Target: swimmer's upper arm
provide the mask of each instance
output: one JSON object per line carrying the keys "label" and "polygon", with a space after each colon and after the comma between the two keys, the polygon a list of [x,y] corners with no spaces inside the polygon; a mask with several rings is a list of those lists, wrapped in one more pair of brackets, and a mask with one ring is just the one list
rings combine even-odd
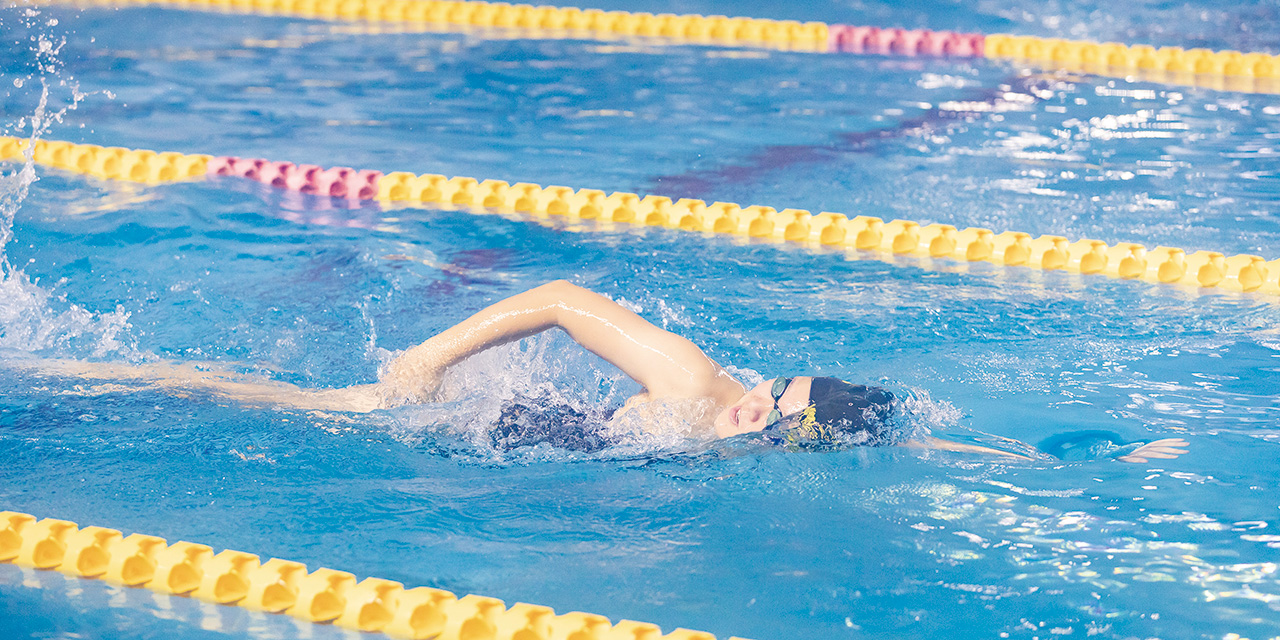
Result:
{"label": "swimmer's upper arm", "polygon": [[566,331],[579,344],[613,364],[639,383],[653,396],[706,395],[722,372],[721,368],[690,340],[657,327],[630,310],[601,295],[565,281],[556,281],[539,288],[557,300],[556,324]]}

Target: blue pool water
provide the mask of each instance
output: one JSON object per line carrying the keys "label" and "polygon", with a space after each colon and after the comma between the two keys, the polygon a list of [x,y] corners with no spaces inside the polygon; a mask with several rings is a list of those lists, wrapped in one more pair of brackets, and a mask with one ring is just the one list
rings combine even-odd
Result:
{"label": "blue pool water", "polygon": [[[810,249],[653,229],[366,205],[293,195],[231,178],[153,187],[101,181],[37,167],[33,184],[6,165],[4,216],[14,222],[0,289],[0,507],[457,591],[752,638],[1262,638],[1280,635],[1280,401],[1280,310],[1275,299],[1012,268]],[[833,56],[619,42],[523,39],[500,33],[380,33],[321,22],[167,10],[3,9],[5,134],[29,135],[33,114],[65,111],[47,127],[47,139],[532,182],[831,211],[1280,257],[1279,97],[1035,71],[1009,63]],[[496,300],[557,277],[620,299],[752,378],[807,371],[884,385],[912,401],[911,429],[993,445],[1103,429],[1127,440],[1185,437],[1191,452],[1176,460],[1133,465],[1110,460],[1018,462],[901,448],[789,453],[749,440],[710,443],[658,436],[589,455],[544,446],[499,452],[486,441],[484,421],[505,398],[554,387],[577,403],[614,403],[636,389],[601,361],[552,334],[469,361],[452,374],[452,401],[356,416],[251,408],[197,393],[184,396],[32,374],[12,364],[38,357],[122,362],[211,361],[276,380],[323,387],[374,381],[380,362]],[[886,2],[635,2],[594,3],[598,8],[732,14],[1257,50],[1280,51],[1275,4],[944,2],[905,8]],[[330,638],[354,635],[332,628],[0,564],[0,636],[49,638]]]}

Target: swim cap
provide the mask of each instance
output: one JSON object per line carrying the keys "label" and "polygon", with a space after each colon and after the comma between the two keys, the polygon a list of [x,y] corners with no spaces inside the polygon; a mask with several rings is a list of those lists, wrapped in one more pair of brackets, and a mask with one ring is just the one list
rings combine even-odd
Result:
{"label": "swim cap", "polygon": [[797,415],[792,426],[785,430],[786,440],[792,444],[829,444],[841,441],[859,445],[878,445],[886,441],[887,424],[893,410],[894,395],[882,388],[855,385],[833,377],[813,377],[808,406]]}

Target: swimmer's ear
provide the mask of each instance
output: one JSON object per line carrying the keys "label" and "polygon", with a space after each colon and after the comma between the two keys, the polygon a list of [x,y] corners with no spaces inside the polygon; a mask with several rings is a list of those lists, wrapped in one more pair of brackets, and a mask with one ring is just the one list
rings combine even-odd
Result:
{"label": "swimmer's ear", "polygon": [[1180,438],[1167,438],[1148,443],[1129,453],[1118,458],[1122,461],[1134,463],[1145,463],[1152,459],[1172,459],[1189,452],[1179,447],[1188,447],[1189,443],[1185,440]]}

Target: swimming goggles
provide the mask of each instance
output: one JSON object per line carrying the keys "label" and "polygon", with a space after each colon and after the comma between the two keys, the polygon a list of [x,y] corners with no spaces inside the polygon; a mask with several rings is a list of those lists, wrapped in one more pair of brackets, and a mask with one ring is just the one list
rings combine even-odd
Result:
{"label": "swimming goggles", "polygon": [[767,417],[766,423],[764,428],[769,429],[773,427],[783,418],[783,414],[780,409],[778,403],[781,397],[789,386],[793,379],[786,377],[780,376],[773,381],[771,389],[771,394],[773,401],[773,407]]}

